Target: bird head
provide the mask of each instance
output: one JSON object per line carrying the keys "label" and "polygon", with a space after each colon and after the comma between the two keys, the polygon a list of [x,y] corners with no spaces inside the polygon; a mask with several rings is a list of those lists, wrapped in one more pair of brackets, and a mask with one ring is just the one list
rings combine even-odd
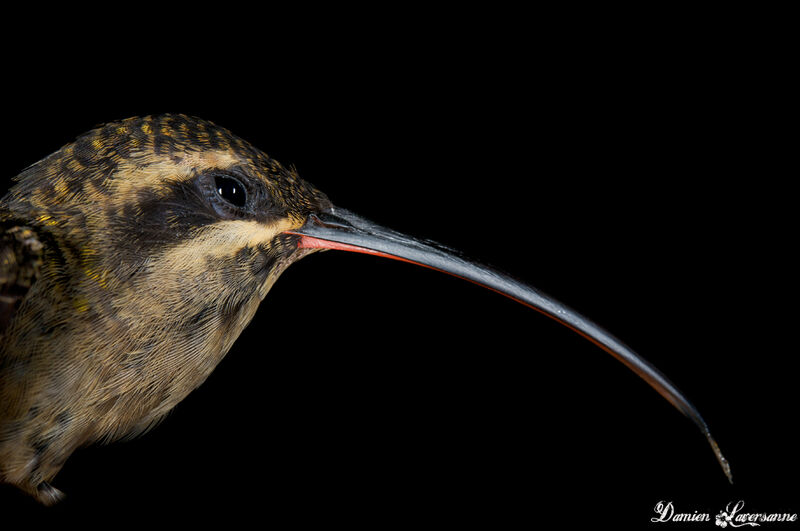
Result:
{"label": "bird head", "polygon": [[99,286],[106,294],[154,273],[164,280],[178,272],[185,280],[184,287],[194,279],[224,283],[217,295],[224,304],[227,290],[264,294],[266,288],[290,262],[303,254],[286,231],[302,227],[310,213],[323,211],[331,207],[327,197],[284,166],[228,131],[209,122],[180,115],[168,115],[157,117],[135,118],[108,124],[92,131],[25,170],[2,204],[10,213],[42,227],[58,241],[66,256],[61,257],[85,274],[79,283]]}

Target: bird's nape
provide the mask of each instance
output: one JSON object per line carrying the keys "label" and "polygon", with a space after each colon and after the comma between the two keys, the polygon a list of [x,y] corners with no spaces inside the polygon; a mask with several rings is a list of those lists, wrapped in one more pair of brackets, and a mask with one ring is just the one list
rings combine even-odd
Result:
{"label": "bird's nape", "polygon": [[554,319],[587,339],[616,358],[644,380],[678,410],[693,421],[707,439],[728,480],[732,483],[731,469],[727,459],[723,456],[704,419],[687,398],[657,369],[614,336],[580,314],[538,290],[498,271],[469,259],[454,250],[433,242],[420,240],[380,226],[344,209],[332,207],[326,211],[310,215],[304,227],[286,232],[298,237],[298,248],[340,250],[373,255],[411,263],[449,274],[469,281],[496,292]]}

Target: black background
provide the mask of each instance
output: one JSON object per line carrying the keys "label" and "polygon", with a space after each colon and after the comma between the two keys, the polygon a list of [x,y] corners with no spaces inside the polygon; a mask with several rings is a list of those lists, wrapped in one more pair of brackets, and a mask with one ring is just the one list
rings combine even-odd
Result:
{"label": "black background", "polygon": [[211,28],[161,34],[154,28],[142,30],[165,47],[123,49],[112,28],[85,42],[69,34],[36,57],[14,54],[3,119],[3,178],[10,177],[99,123],[135,115],[182,112],[219,123],[296,170],[338,204],[386,226],[455,247],[531,283],[605,326],[668,375],[701,411],[732,465],[735,485],[728,485],[704,439],[691,423],[617,361],[560,325],[491,292],[422,268],[365,256],[334,252],[316,254],[289,269],[266,298],[254,320],[206,383],[181,403],[162,425],[138,440],[76,451],[53,483],[69,496],[60,506],[45,510],[7,486],[0,489],[2,511],[63,522],[110,515],[114,524],[216,518],[281,527],[311,524],[501,526],[581,522],[679,527],[649,522],[656,502],[672,500],[678,512],[708,512],[713,516],[736,499],[753,512],[797,512],[797,416],[795,319],[796,165],[782,166],[789,148],[781,32],[752,33],[764,23],[685,13],[664,20],[645,13],[630,24],[619,13],[475,14],[381,16],[321,36],[297,19],[257,20],[221,39]]}

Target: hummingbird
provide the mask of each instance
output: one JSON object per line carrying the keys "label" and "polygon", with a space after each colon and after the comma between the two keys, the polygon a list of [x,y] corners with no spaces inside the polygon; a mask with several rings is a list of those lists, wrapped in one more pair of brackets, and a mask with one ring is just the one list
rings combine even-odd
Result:
{"label": "hummingbird", "polygon": [[47,506],[58,502],[64,494],[51,483],[71,454],[79,447],[134,437],[149,430],[208,377],[255,315],[258,307],[282,272],[297,260],[321,250],[342,250],[408,262],[474,282],[558,321],[618,359],[697,425],[707,440],[728,479],[732,481],[730,467],[697,409],[660,371],[604,329],[558,301],[500,271],[470,259],[451,248],[394,231],[332,204],[324,193],[252,145],[212,122],[180,114],[130,118],[102,125],[22,171],[0,203],[0,482],[12,484]]}

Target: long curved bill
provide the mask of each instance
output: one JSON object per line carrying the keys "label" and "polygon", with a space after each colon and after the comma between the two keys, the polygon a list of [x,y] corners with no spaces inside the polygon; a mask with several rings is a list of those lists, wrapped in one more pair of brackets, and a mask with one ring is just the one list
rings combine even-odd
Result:
{"label": "long curved bill", "polygon": [[488,288],[550,317],[573,330],[619,360],[644,380],[674,406],[697,425],[710,444],[729,481],[732,482],[731,469],[699,412],[661,372],[609,333],[578,313],[537,290],[514,279],[507,275],[465,258],[456,251],[432,242],[419,240],[380,226],[346,210],[334,207],[325,212],[311,215],[305,225],[299,229],[286,232],[299,236],[298,247],[309,249],[333,249],[374,255],[412,263],[456,276]]}

